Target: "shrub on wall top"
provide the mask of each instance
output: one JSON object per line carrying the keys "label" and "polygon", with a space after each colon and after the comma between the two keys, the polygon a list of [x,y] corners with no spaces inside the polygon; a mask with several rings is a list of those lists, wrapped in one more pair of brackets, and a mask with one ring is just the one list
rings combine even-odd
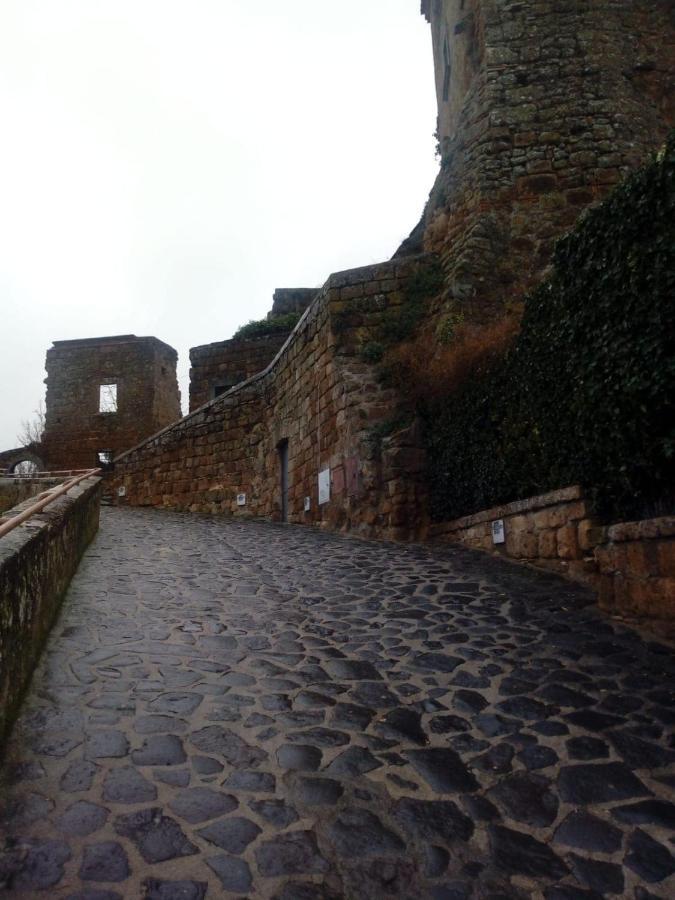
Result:
{"label": "shrub on wall top", "polygon": [[429,459],[433,515],[436,520],[449,519],[577,482],[587,489],[598,515],[613,520],[675,512],[675,135],[671,135],[665,149],[648,165],[628,178],[603,204],[587,212],[574,230],[557,244],[552,276],[527,298],[519,337],[501,359],[451,395],[424,404],[423,414]]}

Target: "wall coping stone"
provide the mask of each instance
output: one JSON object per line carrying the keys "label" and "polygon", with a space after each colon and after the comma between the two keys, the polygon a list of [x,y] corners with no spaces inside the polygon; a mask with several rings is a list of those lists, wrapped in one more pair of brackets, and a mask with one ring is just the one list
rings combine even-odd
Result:
{"label": "wall coping stone", "polygon": [[485,510],[451,521],[433,525],[430,530],[432,535],[438,535],[461,530],[480,524],[522,513],[533,512],[548,507],[583,499],[583,492],[581,486],[574,485],[537,496],[515,501]]}
{"label": "wall coping stone", "polygon": [[609,527],[607,531],[607,541],[617,543],[642,540],[675,537],[675,516],[668,516],[631,522],[618,523]]}

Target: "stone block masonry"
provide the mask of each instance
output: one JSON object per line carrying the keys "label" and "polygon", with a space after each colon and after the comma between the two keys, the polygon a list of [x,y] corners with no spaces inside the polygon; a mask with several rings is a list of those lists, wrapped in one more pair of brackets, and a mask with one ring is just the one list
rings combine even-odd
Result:
{"label": "stone block masonry", "polygon": [[180,398],[176,376],[176,351],[155,337],[118,336],[56,342],[46,355],[47,389],[45,431],[41,447],[47,467],[53,470],[98,467],[162,427],[181,417]]}
{"label": "stone block masonry", "polygon": [[[409,278],[429,261],[427,256],[394,261],[332,275],[268,368],[115,460],[115,488],[124,492],[117,502],[205,512],[263,516],[356,531],[362,534],[401,538],[419,535],[424,528],[426,503],[422,474],[423,459],[413,434],[404,430],[377,445],[372,428],[396,413],[398,402],[395,392],[383,385],[376,369],[362,359],[363,343],[371,328],[403,303]],[[319,504],[318,473],[328,471],[330,499]]]}
{"label": "stone block masonry", "polygon": [[[62,599],[84,551],[98,529],[101,487],[101,478],[92,477],[80,483],[28,521],[0,539],[0,744],[7,734],[49,632],[57,617]],[[10,512],[17,514],[31,503],[30,498]]]}
{"label": "stone block masonry", "polygon": [[642,164],[663,142],[675,122],[675,21],[672,2],[601,0],[553,3],[548,0],[423,0],[423,10],[432,27],[438,109],[438,135],[442,166],[420,226],[415,232],[427,250],[440,253],[448,278],[447,306],[438,310],[439,316],[461,310],[469,319],[495,316],[539,281],[548,264],[555,239],[570,228],[583,209],[599,200],[630,171]]}

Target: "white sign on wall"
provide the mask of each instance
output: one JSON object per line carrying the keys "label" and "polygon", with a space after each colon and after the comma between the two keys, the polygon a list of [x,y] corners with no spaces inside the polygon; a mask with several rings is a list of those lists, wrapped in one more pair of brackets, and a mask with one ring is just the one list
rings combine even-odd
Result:
{"label": "white sign on wall", "polygon": [[493,544],[501,544],[505,543],[505,531],[503,518],[492,522],[491,526],[492,532]]}
{"label": "white sign on wall", "polygon": [[123,485],[118,487],[118,491],[117,492],[119,497],[124,497],[126,494],[126,487]]}
{"label": "white sign on wall", "polygon": [[237,496],[237,505],[240,506],[245,506],[246,504],[246,494],[244,493],[239,493]]}
{"label": "white sign on wall", "polygon": [[330,469],[328,468],[319,472],[318,479],[318,502],[320,506],[330,501]]}
{"label": "white sign on wall", "polygon": [[304,510],[305,512],[310,511],[311,507],[311,498],[308,496],[304,498]]}

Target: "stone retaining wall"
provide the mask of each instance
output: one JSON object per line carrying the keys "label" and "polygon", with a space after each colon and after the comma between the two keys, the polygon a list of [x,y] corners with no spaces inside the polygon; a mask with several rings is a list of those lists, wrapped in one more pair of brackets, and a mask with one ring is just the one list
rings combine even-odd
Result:
{"label": "stone retaining wall", "polygon": [[26,500],[57,484],[61,481],[56,478],[51,479],[21,478],[0,478],[0,515]]}
{"label": "stone retaining wall", "polygon": [[[27,686],[47,636],[57,617],[63,597],[82,555],[98,528],[101,480],[92,476],[73,488],[31,519],[0,539],[0,743],[7,734],[24,690]],[[28,500],[10,512],[18,513],[32,501]]]}
{"label": "stone retaining wall", "polygon": [[[424,525],[425,505],[422,469],[424,460],[414,430],[402,430],[378,441],[375,426],[396,415],[397,394],[382,384],[376,368],[363,360],[363,348],[373,327],[405,301],[405,291],[409,278],[430,261],[424,255],[333,274],[268,368],[116,459],[115,480],[117,502],[206,512],[266,516],[279,520],[283,516],[280,448],[288,447],[288,491],[287,520],[357,531],[362,534],[399,538],[419,536]],[[319,505],[318,475],[329,471],[330,499]]]}
{"label": "stone retaining wall", "polygon": [[[556,572],[591,586],[597,591],[601,607],[611,613],[669,623],[669,629],[675,624],[675,518],[669,517],[603,526],[594,521],[580,486],[567,488],[493,508],[453,521],[432,526],[430,536],[440,540],[456,542]],[[493,537],[493,523],[503,521],[505,542],[495,544]]]}

